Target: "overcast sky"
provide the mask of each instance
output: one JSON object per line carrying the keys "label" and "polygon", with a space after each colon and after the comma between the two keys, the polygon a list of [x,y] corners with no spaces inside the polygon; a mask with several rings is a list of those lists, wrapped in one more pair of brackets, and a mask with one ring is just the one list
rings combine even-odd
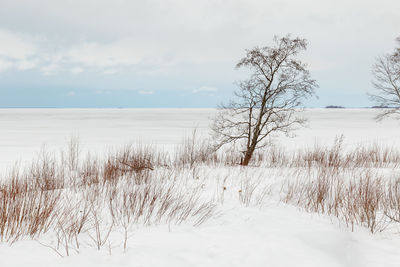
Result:
{"label": "overcast sky", "polygon": [[400,35],[400,0],[394,0],[306,0],[236,0],[232,1],[184,0],[47,0],[0,0],[0,107],[214,107],[220,102],[228,99],[235,87],[235,82],[245,77],[244,73],[233,68],[249,47],[270,45],[274,35],[290,34],[308,39],[309,43],[308,51],[300,57],[308,64],[312,74],[320,86],[317,92],[319,97],[306,102],[308,107],[322,107],[328,105],[341,105],[349,107],[371,106],[366,93],[373,90],[371,83],[371,67],[376,56],[393,51],[395,44],[394,39]]}

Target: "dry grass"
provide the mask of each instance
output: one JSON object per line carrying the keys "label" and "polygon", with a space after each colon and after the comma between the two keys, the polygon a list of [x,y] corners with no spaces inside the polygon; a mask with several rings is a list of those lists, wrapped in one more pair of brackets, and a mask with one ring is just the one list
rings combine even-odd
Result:
{"label": "dry grass", "polygon": [[359,225],[367,227],[371,233],[380,232],[386,229],[391,222],[398,222],[400,208],[398,201],[400,197],[399,180],[385,179],[382,177],[375,177],[374,173],[367,169],[359,171],[349,171],[346,173],[338,172],[331,168],[323,168],[316,171],[309,176],[307,181],[299,175],[296,179],[289,180],[285,186],[282,200],[287,203],[291,203],[301,207],[310,212],[325,213],[336,217],[354,230],[354,225]]}
{"label": "dry grass", "polygon": [[56,207],[60,197],[60,193],[53,191],[19,191],[18,185],[14,184],[9,188],[2,187],[0,195],[1,202],[0,207],[0,237],[2,241],[13,242],[25,236],[30,236],[31,238],[35,238],[48,231],[56,220]]}
{"label": "dry grass", "polygon": [[[281,147],[272,145],[261,150],[256,150],[250,162],[250,166],[276,168],[302,168],[331,167],[339,169],[358,168],[384,168],[389,167],[394,168],[400,166],[400,152],[391,147],[387,147],[376,144],[360,146],[350,149],[344,147],[344,137],[341,136],[336,138],[331,146],[323,146],[316,144],[312,147],[308,149],[301,149],[293,151],[287,151]],[[182,166],[192,168],[198,165],[204,164],[210,166],[235,166],[240,164],[243,155],[232,147],[216,151],[210,140],[199,138],[194,131],[191,136],[184,139],[181,146],[177,147],[172,161],[164,161],[165,165]]]}
{"label": "dry grass", "polygon": [[359,146],[350,150],[350,149],[345,150],[343,143],[345,137],[341,136],[335,140],[331,147],[324,147],[317,145],[310,149],[295,151],[291,153],[285,153],[281,151],[270,151],[271,155],[267,161],[269,162],[270,166],[285,166],[295,168],[308,167],[306,168],[327,167],[339,169],[364,168],[381,168],[390,167],[394,168],[400,166],[400,153],[395,149],[388,147],[384,147],[376,144],[365,146]]}
{"label": "dry grass", "polygon": [[194,130],[191,135],[184,138],[179,146],[177,146],[175,150],[172,164],[176,167],[187,167],[192,168],[198,164],[208,164],[215,163],[217,160],[215,150],[210,140],[199,137],[196,130]]}
{"label": "dry grass", "polygon": [[[79,146],[74,138],[70,143],[68,153],[63,153],[60,160],[51,154],[44,152],[28,167],[23,170],[16,168],[8,174],[9,178],[0,183],[0,241],[12,243],[25,238],[38,239],[44,235],[53,236],[54,242],[50,245],[59,255],[68,256],[73,251],[79,251],[81,240],[86,238],[85,243],[92,243],[98,250],[107,245],[111,232],[124,229],[124,246],[125,250],[129,231],[133,231],[133,225],[149,225],[161,223],[176,224],[189,221],[195,225],[201,224],[214,213],[215,207],[213,203],[202,198],[201,186],[191,186],[186,189],[192,193],[188,194],[184,190],[188,183],[183,179],[175,180],[179,174],[162,167],[167,159],[162,157],[149,147],[139,146],[128,146],[102,161],[89,156],[83,161],[79,160]],[[155,166],[160,168],[155,172]]]}
{"label": "dry grass", "polygon": [[[332,215],[353,229],[355,225],[365,226],[373,233],[383,231],[389,224],[400,223],[400,179],[393,178],[387,179],[374,169],[399,167],[400,155],[397,151],[376,145],[345,150],[343,144],[343,138],[337,138],[331,147],[315,146],[311,149],[288,152],[276,146],[255,153],[249,168],[239,166],[241,154],[234,151],[214,151],[208,140],[199,139],[194,131],[192,136],[185,139],[172,156],[151,146],[131,145],[109,155],[103,160],[88,156],[81,157],[78,137],[71,138],[66,151],[59,157],[43,151],[31,165],[24,169],[16,167],[0,185],[0,241],[13,243],[18,240],[29,238],[38,240],[45,235],[54,241],[49,246],[62,256],[67,256],[74,251],[78,252],[82,244],[90,244],[100,250],[110,244],[110,237],[116,232],[122,232],[121,245],[126,251],[129,237],[137,225],[176,224],[188,222],[198,226],[214,214],[218,205],[223,205],[226,196],[231,196],[244,206],[261,205],[272,192],[271,183],[265,183],[271,170],[280,170],[279,179],[285,181],[281,195],[281,201],[301,207],[307,211]],[[208,196],[203,193],[208,182],[216,185],[216,196]],[[221,180],[216,175],[216,169],[235,170],[234,174],[221,174]],[[246,171],[252,168],[259,170],[257,175]]]}

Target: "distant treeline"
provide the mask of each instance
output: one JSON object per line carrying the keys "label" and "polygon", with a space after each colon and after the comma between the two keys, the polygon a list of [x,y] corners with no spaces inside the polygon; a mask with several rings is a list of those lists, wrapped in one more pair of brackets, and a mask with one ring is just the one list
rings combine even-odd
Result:
{"label": "distant treeline", "polygon": [[[345,109],[345,107],[344,106],[334,105],[327,105],[329,106],[325,106],[325,108],[330,109]],[[365,108],[379,109],[392,108],[394,107],[386,106],[372,106],[371,107],[367,107]]]}
{"label": "distant treeline", "polygon": [[370,108],[377,108],[375,109],[384,108],[392,108],[388,106],[373,106]]}
{"label": "distant treeline", "polygon": [[329,105],[324,108],[335,109],[343,109],[346,107],[335,105]]}

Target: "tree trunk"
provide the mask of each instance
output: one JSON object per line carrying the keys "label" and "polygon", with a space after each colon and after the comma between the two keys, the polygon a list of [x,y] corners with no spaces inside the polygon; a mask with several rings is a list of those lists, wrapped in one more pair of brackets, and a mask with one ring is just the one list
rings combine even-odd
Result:
{"label": "tree trunk", "polygon": [[243,166],[247,166],[249,163],[252,157],[254,150],[255,149],[248,149],[250,150],[246,151],[244,158],[242,160],[241,165]]}

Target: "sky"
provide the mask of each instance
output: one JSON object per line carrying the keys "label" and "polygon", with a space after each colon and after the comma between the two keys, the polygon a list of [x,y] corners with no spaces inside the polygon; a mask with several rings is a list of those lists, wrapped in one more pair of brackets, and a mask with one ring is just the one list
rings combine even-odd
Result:
{"label": "sky", "polygon": [[309,43],[308,50],[299,57],[306,63],[320,87],[316,92],[317,96],[303,103],[308,107],[323,107],[327,105],[339,105],[349,107],[364,107],[374,105],[368,100],[367,92],[373,92],[371,67],[377,56],[392,52],[395,46],[395,38],[400,36],[400,1],[396,0],[248,0],[216,1],[204,0],[112,0],[0,0],[0,107],[82,107],[86,108],[183,107],[215,107],[220,103],[229,100],[239,80],[246,78],[247,72],[235,69],[235,65],[245,54],[245,50],[258,46],[270,46],[274,36],[290,35],[307,39]]}

